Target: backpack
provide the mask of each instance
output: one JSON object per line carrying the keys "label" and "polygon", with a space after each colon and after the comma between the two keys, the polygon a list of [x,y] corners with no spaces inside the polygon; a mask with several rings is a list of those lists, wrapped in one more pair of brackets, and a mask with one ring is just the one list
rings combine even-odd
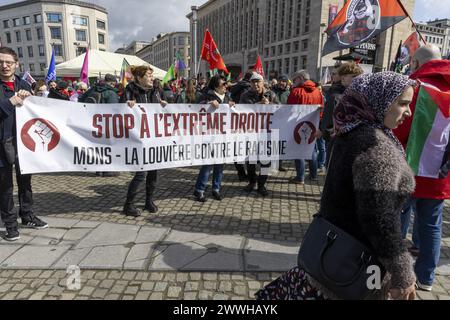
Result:
{"label": "backpack", "polygon": [[99,104],[103,103],[103,97],[102,93],[99,92],[94,89],[91,90],[87,92],[87,93],[79,98],[79,102],[81,102],[91,104]]}

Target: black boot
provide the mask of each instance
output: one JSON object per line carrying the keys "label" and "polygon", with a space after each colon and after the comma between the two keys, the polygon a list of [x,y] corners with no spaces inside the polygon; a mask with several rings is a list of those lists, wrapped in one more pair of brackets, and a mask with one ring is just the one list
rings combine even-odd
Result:
{"label": "black boot", "polygon": [[145,205],[144,210],[149,211],[151,213],[157,213],[159,209],[158,208],[153,201],[154,200],[148,199],[150,200],[146,200],[146,204]]}
{"label": "black boot", "polygon": [[123,211],[123,213],[127,216],[133,217],[137,217],[141,216],[141,214],[140,210],[136,208],[133,204],[125,204]]}

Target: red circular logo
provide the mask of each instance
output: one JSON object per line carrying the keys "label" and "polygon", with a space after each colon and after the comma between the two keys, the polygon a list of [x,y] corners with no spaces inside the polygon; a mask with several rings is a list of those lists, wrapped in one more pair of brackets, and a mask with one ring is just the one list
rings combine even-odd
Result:
{"label": "red circular logo", "polygon": [[60,134],[57,128],[49,121],[41,118],[37,118],[29,121],[24,125],[21,131],[21,136],[22,142],[26,148],[33,152],[41,151],[45,151],[49,152],[56,148],[56,147],[60,141]]}
{"label": "red circular logo", "polygon": [[314,143],[317,130],[317,129],[312,122],[306,121],[307,122],[302,122],[297,125],[294,131],[294,138],[297,144],[307,143],[308,145]]}

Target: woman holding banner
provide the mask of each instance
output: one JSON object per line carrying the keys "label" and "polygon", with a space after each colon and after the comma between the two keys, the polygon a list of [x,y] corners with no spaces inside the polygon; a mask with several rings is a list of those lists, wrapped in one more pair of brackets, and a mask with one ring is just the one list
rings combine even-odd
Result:
{"label": "woman holding banner", "polygon": [[[135,80],[127,85],[124,94],[121,99],[121,102],[126,102],[131,109],[138,103],[160,103],[162,107],[166,106],[167,102],[161,99],[159,91],[155,90],[153,86],[153,69],[149,66],[144,65],[136,67],[132,65],[131,72]],[[158,209],[153,200],[154,193],[156,188],[157,175],[157,171],[141,172],[136,172],[134,177],[129,186],[126,202],[123,211],[126,216],[138,217],[142,214],[135,206],[135,199],[137,195],[139,187],[145,179],[146,181],[146,199],[144,209],[152,213],[156,213]]]}
{"label": "woman holding banner", "polygon": [[[223,177],[224,164],[215,164],[213,165],[204,165],[200,171],[196,182],[194,195],[198,202],[206,202],[206,198],[204,194],[208,182],[211,169],[213,169],[213,186],[212,195],[216,201],[222,201],[222,195],[220,194],[221,184]],[[209,104],[214,108],[218,109],[221,104],[229,104],[231,108],[235,105],[227,91],[226,84],[226,80],[222,75],[217,75],[210,79],[207,92],[200,100],[200,104]]]}

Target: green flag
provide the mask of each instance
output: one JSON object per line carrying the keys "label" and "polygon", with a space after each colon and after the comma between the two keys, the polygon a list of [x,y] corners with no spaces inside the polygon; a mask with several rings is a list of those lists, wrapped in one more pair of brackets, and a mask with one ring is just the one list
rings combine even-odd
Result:
{"label": "green flag", "polygon": [[176,78],[175,74],[175,70],[174,65],[171,65],[171,66],[167,72],[166,75],[163,80],[162,83],[163,84],[167,83],[172,80]]}

